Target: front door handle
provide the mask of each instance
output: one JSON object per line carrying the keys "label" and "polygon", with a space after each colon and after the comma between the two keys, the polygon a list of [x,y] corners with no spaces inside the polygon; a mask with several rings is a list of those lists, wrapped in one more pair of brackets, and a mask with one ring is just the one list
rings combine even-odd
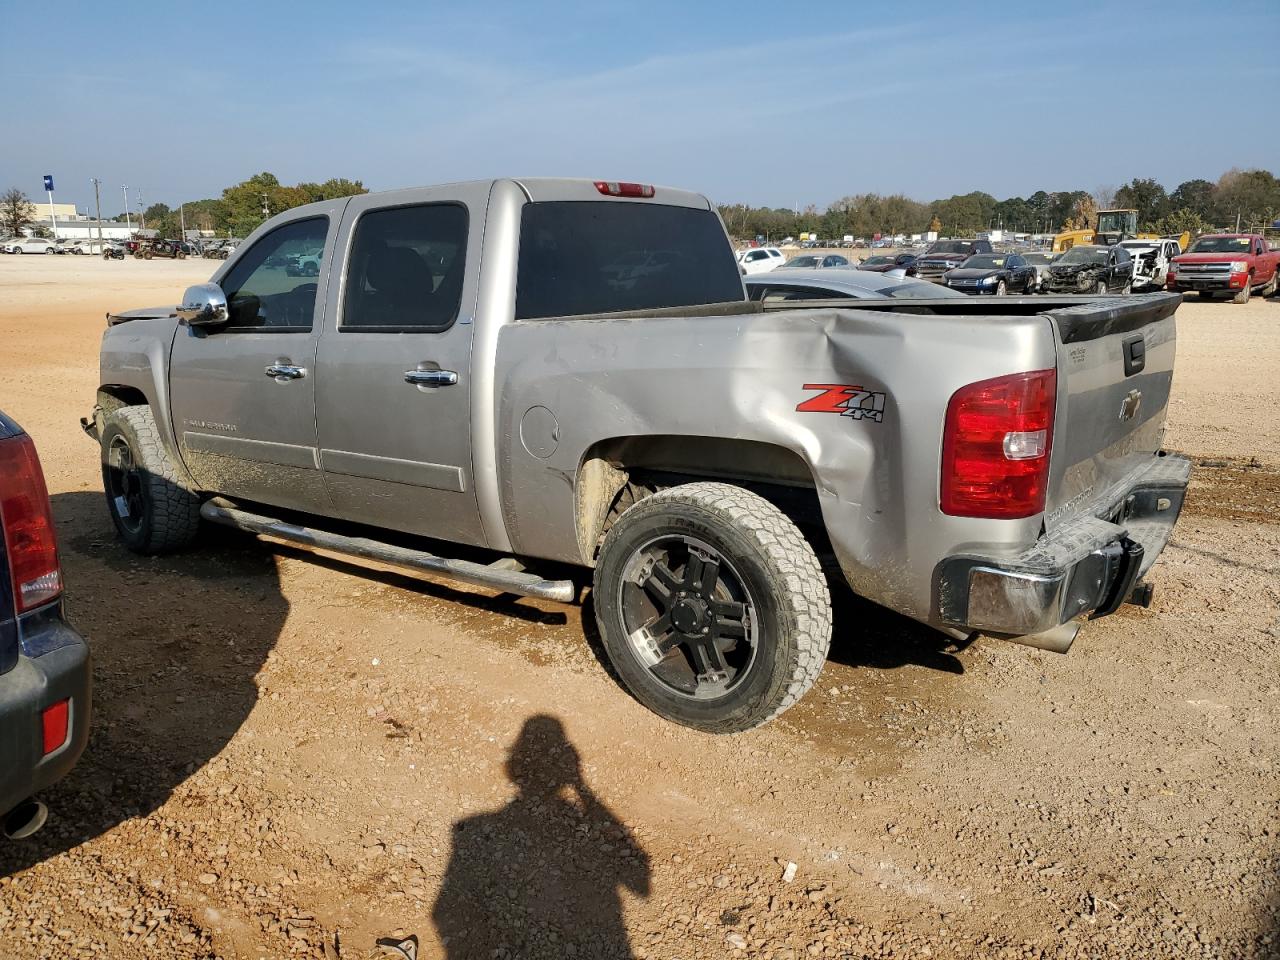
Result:
{"label": "front door handle", "polygon": [[265,367],[265,374],[279,382],[285,382],[302,378],[306,376],[306,369],[292,364],[286,360],[280,360]]}
{"label": "front door handle", "polygon": [[406,383],[421,386],[446,386],[455,385],[458,381],[458,374],[454,371],[449,370],[431,369],[426,370],[418,369],[404,372],[404,379]]}

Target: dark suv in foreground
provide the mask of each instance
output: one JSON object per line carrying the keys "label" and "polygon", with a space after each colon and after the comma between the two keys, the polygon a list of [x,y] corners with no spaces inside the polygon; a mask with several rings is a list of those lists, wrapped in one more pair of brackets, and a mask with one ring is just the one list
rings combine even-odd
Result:
{"label": "dark suv in foreground", "polygon": [[64,621],[61,574],[52,515],[40,463],[30,437],[0,411],[0,681],[0,812],[4,835],[16,840],[30,835],[42,826],[47,812],[33,797],[71,770],[86,745],[90,707],[90,665],[88,648],[83,638]]}

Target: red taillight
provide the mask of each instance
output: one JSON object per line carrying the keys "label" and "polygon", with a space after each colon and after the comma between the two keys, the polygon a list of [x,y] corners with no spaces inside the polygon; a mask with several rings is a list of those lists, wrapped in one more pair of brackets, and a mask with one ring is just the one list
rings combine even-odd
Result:
{"label": "red taillight", "polygon": [[595,186],[599,193],[609,196],[615,196],[641,198],[653,198],[656,189],[650,185],[627,182],[617,182],[595,181]]}
{"label": "red taillight", "polygon": [[0,441],[0,522],[5,540],[16,608],[20,614],[56,598],[61,592],[62,584],[53,521],[45,483],[33,442],[27,435]]}
{"label": "red taillight", "polygon": [[1056,400],[1056,370],[1050,369],[1006,376],[974,383],[957,390],[948,403],[943,441],[940,506],[943,513],[958,516],[1004,519],[1026,518],[1042,511],[1046,502],[1048,468]]}
{"label": "red taillight", "polygon": [[65,699],[45,709],[42,714],[43,738],[43,755],[47,756],[59,749],[66,743],[68,735],[69,715],[69,700]]}

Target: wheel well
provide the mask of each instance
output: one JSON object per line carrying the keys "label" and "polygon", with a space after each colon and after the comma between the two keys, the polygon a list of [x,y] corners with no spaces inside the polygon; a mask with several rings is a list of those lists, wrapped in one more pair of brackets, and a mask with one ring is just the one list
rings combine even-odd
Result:
{"label": "wheel well", "polygon": [[700,480],[722,480],[750,490],[770,501],[793,520],[819,552],[826,547],[826,536],[814,480],[808,464],[795,452],[773,444],[750,440],[674,435],[617,437],[595,443],[582,457],[575,486],[579,550],[585,563],[593,564],[603,538],[616,518],[635,502],[660,490]]}
{"label": "wheel well", "polygon": [[148,399],[142,391],[134,387],[108,384],[99,387],[97,393],[97,403],[106,415],[125,406],[149,405]]}

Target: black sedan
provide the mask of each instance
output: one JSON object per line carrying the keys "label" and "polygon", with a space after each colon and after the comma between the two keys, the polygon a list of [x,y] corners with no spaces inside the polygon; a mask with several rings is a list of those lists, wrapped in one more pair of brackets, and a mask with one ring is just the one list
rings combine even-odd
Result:
{"label": "black sedan", "polygon": [[1125,294],[1131,293],[1134,265],[1129,252],[1122,246],[1078,245],[1071,248],[1050,266],[1047,287],[1052,293],[1104,294],[1114,292]]}
{"label": "black sedan", "polygon": [[957,267],[946,272],[943,277],[943,283],[950,288],[972,295],[992,295],[1001,296],[1011,293],[1025,294],[1033,291],[1037,284],[1035,268],[1020,254],[983,253],[970,256]]}

